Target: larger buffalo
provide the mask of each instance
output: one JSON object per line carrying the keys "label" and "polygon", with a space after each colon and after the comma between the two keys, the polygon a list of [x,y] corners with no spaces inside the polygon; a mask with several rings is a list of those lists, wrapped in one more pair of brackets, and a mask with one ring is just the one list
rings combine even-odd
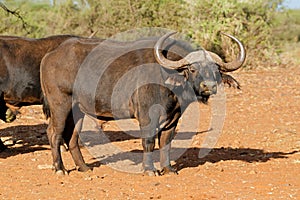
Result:
{"label": "larger buffalo", "polygon": [[[76,36],[68,35],[57,35],[39,39],[34,39],[12,36],[1,36],[0,39],[0,119],[8,122],[12,120],[12,116],[7,111],[7,103],[15,105],[30,104],[42,104],[42,93],[40,83],[40,63],[42,59],[47,52],[51,51],[61,44],[62,42]],[[6,148],[5,147],[0,139],[0,151]]]}
{"label": "larger buffalo", "polygon": [[[245,50],[241,42],[231,35],[225,34],[237,43],[240,51],[238,58],[232,62],[224,63],[217,54],[200,49],[196,51],[181,41],[168,38],[175,33],[168,33],[160,38],[150,38],[129,42],[106,41],[93,43],[80,39],[68,40],[58,48],[45,56],[41,64],[41,84],[46,99],[44,107],[47,115],[51,117],[47,132],[52,152],[54,168],[57,174],[66,174],[61,156],[59,145],[63,139],[69,146],[70,152],[76,165],[81,172],[90,169],[85,163],[77,143],[78,137],[81,127],[84,114],[88,114],[97,117],[112,117],[116,119],[125,118],[134,118],[138,120],[140,126],[144,155],[143,162],[144,172],[156,175],[177,171],[171,166],[169,156],[171,140],[175,137],[175,129],[179,119],[188,105],[197,99],[206,103],[210,95],[217,93],[217,86],[223,81],[238,87],[239,85],[231,76],[223,73],[239,69],[245,60]],[[161,172],[154,168],[152,157],[156,135],[159,140]]]}

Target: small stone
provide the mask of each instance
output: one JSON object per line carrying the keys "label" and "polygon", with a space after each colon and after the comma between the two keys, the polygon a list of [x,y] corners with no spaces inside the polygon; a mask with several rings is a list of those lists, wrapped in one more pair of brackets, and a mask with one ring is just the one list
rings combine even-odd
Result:
{"label": "small stone", "polygon": [[9,146],[14,145],[14,141],[11,139],[4,141],[4,145],[8,145]]}
{"label": "small stone", "polygon": [[87,180],[90,181],[94,179],[91,177],[87,177],[83,180]]}
{"label": "small stone", "polygon": [[37,168],[41,170],[44,169],[51,169],[54,167],[51,165],[45,164],[43,165],[38,165],[38,167]]}
{"label": "small stone", "polygon": [[275,129],[271,131],[273,134],[278,132],[278,129]]}
{"label": "small stone", "polygon": [[23,140],[16,140],[16,144],[23,144]]}

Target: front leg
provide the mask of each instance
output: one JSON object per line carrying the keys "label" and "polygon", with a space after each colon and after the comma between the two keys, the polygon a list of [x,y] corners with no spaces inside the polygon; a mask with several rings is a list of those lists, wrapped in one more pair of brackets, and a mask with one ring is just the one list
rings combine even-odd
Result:
{"label": "front leg", "polygon": [[158,170],[154,167],[153,158],[153,153],[155,145],[155,136],[151,137],[142,139],[143,151],[144,151],[143,156],[143,165],[144,173],[150,176],[158,176],[160,175]]}
{"label": "front leg", "polygon": [[[160,175],[158,170],[154,167],[153,156],[153,152],[155,147],[156,129],[156,125],[155,120],[152,120],[151,123],[150,123],[144,121],[144,123],[140,121],[141,126],[140,124],[142,140],[143,152],[143,165],[144,173],[150,176],[158,176]],[[147,124],[149,125],[144,125]]]}
{"label": "front leg", "polygon": [[171,141],[175,136],[175,128],[177,126],[173,126],[175,127],[171,127],[169,130],[164,130],[159,133],[159,139],[160,157],[160,164],[162,169],[161,173],[162,175],[165,174],[172,173],[177,174],[177,170],[172,167],[170,161],[170,160]]}
{"label": "front leg", "polygon": [[152,176],[159,176],[160,174],[158,170],[154,167],[153,157],[153,153],[155,145],[156,133],[157,133],[156,129],[158,126],[158,122],[160,117],[161,111],[161,106],[156,106],[156,104],[153,105],[152,102],[143,102],[142,106],[140,109],[138,121],[139,121],[141,133],[143,150],[144,154],[143,155],[143,164],[144,172],[149,175]]}

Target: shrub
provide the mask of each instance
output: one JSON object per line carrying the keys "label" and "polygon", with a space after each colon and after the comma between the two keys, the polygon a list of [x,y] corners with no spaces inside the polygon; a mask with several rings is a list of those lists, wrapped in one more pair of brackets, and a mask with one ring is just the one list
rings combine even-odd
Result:
{"label": "shrub", "polygon": [[[247,67],[255,67],[267,64],[268,66],[277,65],[280,61],[277,56],[284,38],[274,36],[273,32],[283,31],[277,27],[280,25],[277,15],[282,12],[277,9],[283,0],[200,0],[154,0],[150,1],[146,0],[116,0],[112,1],[108,0],[94,1],[90,0],[87,4],[82,3],[76,4],[71,0],[66,0],[59,4],[52,5],[47,1],[40,3],[22,0],[12,1],[7,0],[3,2],[12,9],[17,9],[28,24],[25,31],[22,24],[17,18],[0,11],[0,16],[2,20],[0,27],[0,34],[20,35],[31,37],[43,37],[47,35],[58,34],[73,34],[87,36],[92,32],[100,30],[96,36],[105,38],[120,32],[135,28],[150,27],[162,27],[179,31],[185,34],[187,38],[191,38],[196,43],[207,49],[214,51],[226,58],[232,58],[236,53],[236,48],[229,39],[220,36],[220,31],[234,35],[240,39],[244,44],[247,50]],[[88,1],[75,1],[78,2],[86,2]]]}

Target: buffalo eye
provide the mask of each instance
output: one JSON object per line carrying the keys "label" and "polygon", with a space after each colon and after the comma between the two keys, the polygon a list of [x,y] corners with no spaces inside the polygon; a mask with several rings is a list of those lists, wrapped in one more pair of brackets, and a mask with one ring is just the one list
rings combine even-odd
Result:
{"label": "buffalo eye", "polygon": [[190,73],[196,73],[197,71],[197,69],[195,67],[191,66],[189,67],[188,68]]}

